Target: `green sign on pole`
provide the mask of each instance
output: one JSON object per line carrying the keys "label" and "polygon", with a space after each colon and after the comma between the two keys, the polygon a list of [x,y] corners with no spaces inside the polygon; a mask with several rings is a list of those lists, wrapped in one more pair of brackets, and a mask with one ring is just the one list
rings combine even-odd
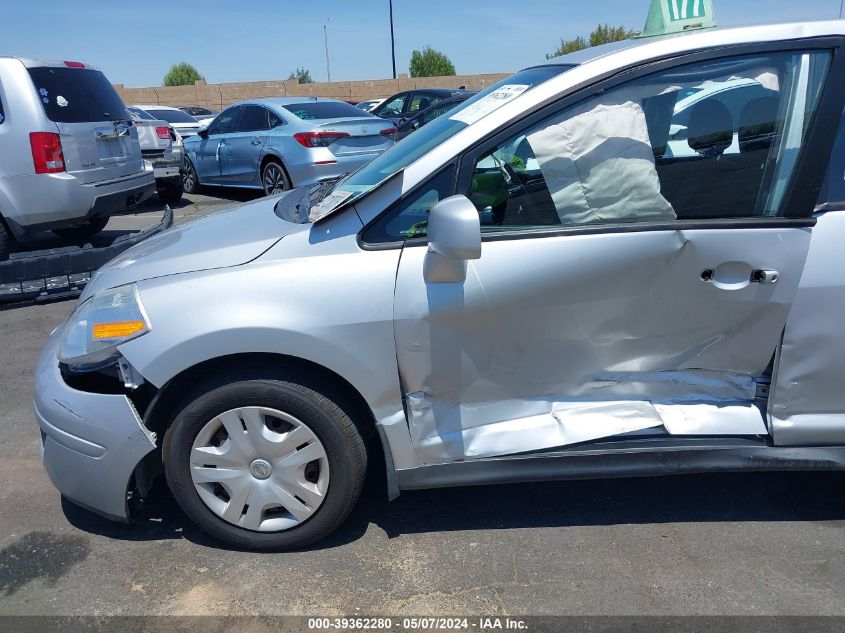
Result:
{"label": "green sign on pole", "polygon": [[645,27],[639,37],[646,37],[706,28],[716,27],[713,8],[712,0],[652,0]]}

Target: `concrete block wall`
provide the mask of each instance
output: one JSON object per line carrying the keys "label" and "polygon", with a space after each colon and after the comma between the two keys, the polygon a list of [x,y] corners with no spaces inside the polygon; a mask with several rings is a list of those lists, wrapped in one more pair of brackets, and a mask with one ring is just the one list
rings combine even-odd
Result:
{"label": "concrete block wall", "polygon": [[128,88],[119,83],[114,85],[126,104],[153,104],[174,106],[197,105],[219,110],[233,103],[248,99],[279,96],[313,96],[358,101],[376,98],[385,98],[402,91],[426,87],[457,88],[464,85],[468,89],[480,90],[507,77],[508,73],[461,75],[445,77],[413,78],[403,74],[396,79],[390,79],[299,84],[296,80],[288,80],[211,84],[201,80],[187,86],[165,87]]}

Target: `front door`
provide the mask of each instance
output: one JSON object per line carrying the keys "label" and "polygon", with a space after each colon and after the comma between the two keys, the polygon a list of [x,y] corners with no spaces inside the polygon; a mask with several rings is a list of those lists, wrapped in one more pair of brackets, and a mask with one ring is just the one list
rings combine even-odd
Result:
{"label": "front door", "polygon": [[[425,246],[408,242],[403,251],[396,282],[395,323],[397,353],[412,439],[423,463],[436,463],[541,450],[631,434],[762,436],[768,432],[756,398],[776,349],[799,281],[812,232],[811,202],[800,209],[801,191],[790,184],[809,175],[800,156],[820,133],[813,121],[832,56],[825,50],[748,55],[675,66],[572,99],[534,115],[464,156],[459,167],[457,192],[472,199],[480,215],[484,242],[480,260],[467,262],[466,279],[434,284],[424,278]],[[734,116],[717,84],[735,82],[739,76],[766,87],[766,101],[751,100]],[[687,153],[668,150],[678,99],[709,90],[685,116]],[[405,238],[424,232],[424,214],[406,231]]]}
{"label": "front door", "polygon": [[242,106],[232,106],[220,113],[209,126],[207,137],[200,140],[199,145],[196,151],[197,162],[195,166],[201,183],[206,184],[225,184],[223,164],[224,165],[227,151],[228,135],[234,131]]}

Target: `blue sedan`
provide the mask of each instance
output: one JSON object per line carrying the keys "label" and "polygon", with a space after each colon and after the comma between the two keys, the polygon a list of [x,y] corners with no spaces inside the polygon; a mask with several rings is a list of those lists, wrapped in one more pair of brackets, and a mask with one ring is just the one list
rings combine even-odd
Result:
{"label": "blue sedan", "polygon": [[226,108],[204,129],[184,141],[186,157],[184,176],[185,192],[195,193],[204,185],[261,189],[268,195],[280,193],[294,187],[312,184],[353,172],[393,145],[396,129],[391,122],[363,112],[354,106],[336,100],[298,98],[270,98],[240,102]]}

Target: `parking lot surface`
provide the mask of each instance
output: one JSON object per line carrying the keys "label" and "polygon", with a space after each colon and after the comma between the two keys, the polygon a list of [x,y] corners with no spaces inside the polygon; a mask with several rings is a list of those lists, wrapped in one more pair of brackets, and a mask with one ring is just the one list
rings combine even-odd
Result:
{"label": "parking lot surface", "polygon": [[[72,312],[72,301],[5,309],[0,314],[0,614],[315,614],[430,614],[654,614],[845,614],[845,475],[801,473],[724,475],[550,483],[407,492],[391,504],[385,500],[379,476],[373,477],[358,508],[336,534],[305,552],[257,554],[224,549],[189,524],[162,485],[146,504],[137,525],[113,524],[61,500],[38,461],[38,431],[31,408],[33,370],[46,336]],[[175,208],[177,222],[183,222],[255,197],[250,194],[220,192],[223,197],[189,196]],[[162,210],[152,202],[142,214],[113,219],[104,238],[157,223]],[[32,247],[50,246],[55,241],[45,237]]]}

